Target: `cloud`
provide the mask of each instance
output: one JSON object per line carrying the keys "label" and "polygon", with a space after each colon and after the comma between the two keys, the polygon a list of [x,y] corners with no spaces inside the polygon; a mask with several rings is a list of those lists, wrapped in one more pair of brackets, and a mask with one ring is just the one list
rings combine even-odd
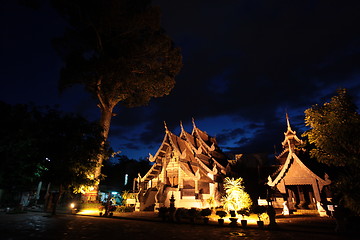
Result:
{"label": "cloud", "polygon": [[[304,130],[303,111],[321,100],[322,93],[333,95],[338,87],[360,88],[360,44],[360,32],[357,24],[360,20],[360,2],[354,1],[339,4],[327,1],[306,2],[292,1],[230,1],[223,5],[216,1],[196,1],[191,3],[182,1],[159,1],[154,1],[162,7],[163,17],[163,25],[169,34],[182,49],[184,60],[184,66],[180,74],[176,79],[177,83],[170,95],[162,98],[152,100],[145,115],[144,109],[128,111],[128,124],[133,125],[146,122],[146,127],[138,139],[144,144],[158,144],[163,136],[162,122],[166,121],[171,129],[178,126],[178,121],[195,117],[199,120],[222,115],[227,115],[252,123],[235,128],[223,125],[223,130],[216,134],[218,142],[229,148],[236,147],[225,145],[235,140],[239,151],[274,151],[274,145],[279,144],[285,127],[284,115],[286,111],[291,112],[294,123]],[[212,124],[221,125],[221,121]]]}
{"label": "cloud", "polygon": [[[288,112],[293,126],[299,129],[299,135],[304,129],[304,110],[317,103],[322,103],[334,95],[337,88],[342,87],[348,88],[357,103],[360,103],[360,29],[357,24],[360,20],[360,1],[292,1],[264,0],[228,0],[224,3],[220,1],[210,0],[183,1],[177,0],[153,0],[154,3],[160,6],[163,14],[162,25],[173,40],[182,50],[184,67],[176,79],[176,86],[168,96],[151,100],[147,106],[129,109],[119,105],[115,111],[118,115],[113,118],[110,136],[115,145],[125,149],[139,150],[159,147],[164,135],[164,120],[170,130],[179,129],[179,121],[184,121],[184,125],[190,126],[193,117],[199,122],[211,120],[202,130],[214,133],[221,146],[242,152],[274,151],[274,146],[282,141],[283,133],[286,128],[285,112]],[[3,46],[11,46],[3,51],[9,57],[4,63],[4,79],[12,79],[15,87],[15,80],[19,79],[23,82],[35,73],[38,79],[27,82],[35,86],[40,80],[55,87],[58,76],[58,71],[50,75],[36,74],[40,66],[48,66],[54,54],[50,53],[48,45],[39,50],[45,44],[38,44],[37,35],[45,39],[43,29],[39,24],[33,24],[39,28],[28,28],[25,40],[28,45],[17,44],[4,35]],[[61,100],[65,109],[72,109],[93,119],[99,119],[99,112],[94,102],[81,92],[77,95],[72,92]],[[15,46],[20,46],[29,57],[44,57],[44,65],[40,61],[29,70],[25,63],[20,56],[11,52],[16,50]],[[14,33],[7,25],[14,11],[3,16],[4,34]],[[5,88],[3,96],[19,99],[18,95]],[[219,115],[231,118],[233,122],[219,120]],[[54,102],[53,91],[49,90],[46,96]],[[32,98],[37,99],[45,93],[39,94],[34,92]],[[61,32],[52,28],[48,36]],[[17,68],[32,74],[21,75]],[[29,98],[31,91],[20,91]],[[32,18],[38,23],[39,18],[30,13]],[[59,67],[59,61],[54,61],[54,66]],[[15,30],[20,26],[17,21]]]}

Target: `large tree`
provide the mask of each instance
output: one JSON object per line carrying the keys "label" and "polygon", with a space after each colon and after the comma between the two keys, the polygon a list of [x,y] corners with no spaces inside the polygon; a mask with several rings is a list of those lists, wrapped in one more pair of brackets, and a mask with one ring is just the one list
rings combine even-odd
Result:
{"label": "large tree", "polygon": [[33,190],[39,181],[50,182],[53,190],[57,189],[56,200],[60,199],[63,192],[79,192],[85,186],[93,186],[95,179],[89,179],[88,176],[92,174],[97,166],[96,156],[102,155],[104,159],[109,157],[111,151],[103,141],[101,128],[98,122],[90,122],[82,117],[71,114],[64,114],[57,110],[46,107],[42,108],[24,105],[11,105],[0,102],[0,122],[3,127],[0,130],[0,188],[13,195],[20,192]]}
{"label": "large tree", "polygon": [[[104,141],[108,138],[111,120],[115,106],[119,103],[131,107],[147,104],[152,97],[161,97],[170,93],[175,83],[174,79],[182,67],[182,59],[179,48],[174,47],[173,42],[160,26],[160,9],[151,5],[151,0],[109,0],[105,1],[93,0],[53,0],[54,6],[67,21],[69,25],[65,32],[63,37],[54,41],[55,46],[62,57],[65,65],[61,71],[60,88],[64,89],[75,84],[83,84],[90,93],[97,99],[101,114],[100,122],[103,129]],[[99,163],[102,163],[102,159],[98,158]],[[97,174],[101,173],[99,167]]]}
{"label": "large tree", "polygon": [[103,144],[102,132],[101,128],[97,122],[90,122],[83,117],[71,114],[64,114],[55,110],[50,110],[41,118],[41,136],[43,144],[41,148],[43,156],[47,160],[45,165],[47,169],[44,173],[42,178],[58,189],[57,194],[54,195],[53,213],[55,213],[57,204],[64,192],[72,192],[79,193],[83,191],[86,187],[90,187],[96,184],[96,179],[90,177],[94,172],[98,164],[96,160],[97,156],[101,155],[103,159],[107,159],[111,152],[107,145],[102,146]]}
{"label": "large tree", "polygon": [[41,140],[35,133],[39,128],[39,124],[37,120],[38,112],[35,108],[24,105],[11,105],[1,102],[0,103],[0,123],[2,127],[0,129],[0,189],[10,192],[15,192],[28,191],[36,181],[38,181],[44,167],[41,161],[42,156],[39,150]]}
{"label": "large tree", "polygon": [[309,143],[315,146],[310,152],[311,156],[316,158],[320,162],[336,168],[336,173],[333,177],[333,185],[335,193],[341,204],[360,215],[360,116],[357,111],[357,107],[345,89],[339,89],[337,95],[331,98],[331,101],[322,105],[316,105],[305,111],[305,124],[311,128],[303,134],[308,137]]}

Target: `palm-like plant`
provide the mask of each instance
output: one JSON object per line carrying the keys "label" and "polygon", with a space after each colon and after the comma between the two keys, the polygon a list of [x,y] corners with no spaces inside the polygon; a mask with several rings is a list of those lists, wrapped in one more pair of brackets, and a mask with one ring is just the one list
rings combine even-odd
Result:
{"label": "palm-like plant", "polygon": [[224,207],[227,211],[234,210],[236,211],[241,209],[245,209],[249,208],[252,204],[252,200],[247,192],[245,192],[245,188],[243,184],[243,179],[241,178],[236,179],[227,177],[226,179],[225,177],[224,189],[225,187],[226,195],[222,198],[223,204],[224,202]]}

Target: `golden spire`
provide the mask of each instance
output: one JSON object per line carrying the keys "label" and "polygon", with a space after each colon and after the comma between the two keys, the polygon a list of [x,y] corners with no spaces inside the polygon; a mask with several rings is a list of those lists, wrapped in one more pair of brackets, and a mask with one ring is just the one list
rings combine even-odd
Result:
{"label": "golden spire", "polygon": [[170,132],[169,131],[167,126],[166,121],[164,121],[164,125],[166,133]]}
{"label": "golden spire", "polygon": [[286,117],[287,125],[287,129],[291,131],[292,130],[290,124],[288,113],[286,111]]}

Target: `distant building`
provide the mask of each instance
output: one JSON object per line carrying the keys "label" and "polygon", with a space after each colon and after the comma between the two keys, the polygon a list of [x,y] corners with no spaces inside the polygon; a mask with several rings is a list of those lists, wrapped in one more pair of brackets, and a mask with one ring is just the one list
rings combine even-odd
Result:
{"label": "distant building", "polygon": [[192,134],[185,131],[182,125],[180,136],[177,136],[169,131],[165,123],[165,135],[162,143],[158,150],[154,156],[150,155],[149,160],[154,163],[150,170],[144,176],[140,176],[136,179],[138,192],[138,197],[137,210],[156,210],[160,207],[169,207],[172,194],[175,199],[175,207],[192,208],[190,207],[202,208],[220,205],[220,199],[224,190],[222,184],[223,180],[226,175],[227,158],[218,146],[215,138],[211,137],[205,132],[196,127],[194,120]]}
{"label": "distant building", "polygon": [[323,168],[318,166],[316,162],[307,159],[303,149],[298,147],[303,143],[297,136],[295,131],[292,131],[288,117],[286,115],[287,123],[287,131],[284,133],[285,137],[284,141],[282,142],[283,150],[276,158],[279,163],[277,170],[272,175],[268,176],[267,185],[271,187],[274,191],[271,197],[275,208],[283,208],[285,205],[291,212],[299,209],[316,210],[321,214],[323,214],[324,210],[321,204],[322,202],[326,201],[326,197],[325,187],[331,183],[327,175],[323,170]]}

